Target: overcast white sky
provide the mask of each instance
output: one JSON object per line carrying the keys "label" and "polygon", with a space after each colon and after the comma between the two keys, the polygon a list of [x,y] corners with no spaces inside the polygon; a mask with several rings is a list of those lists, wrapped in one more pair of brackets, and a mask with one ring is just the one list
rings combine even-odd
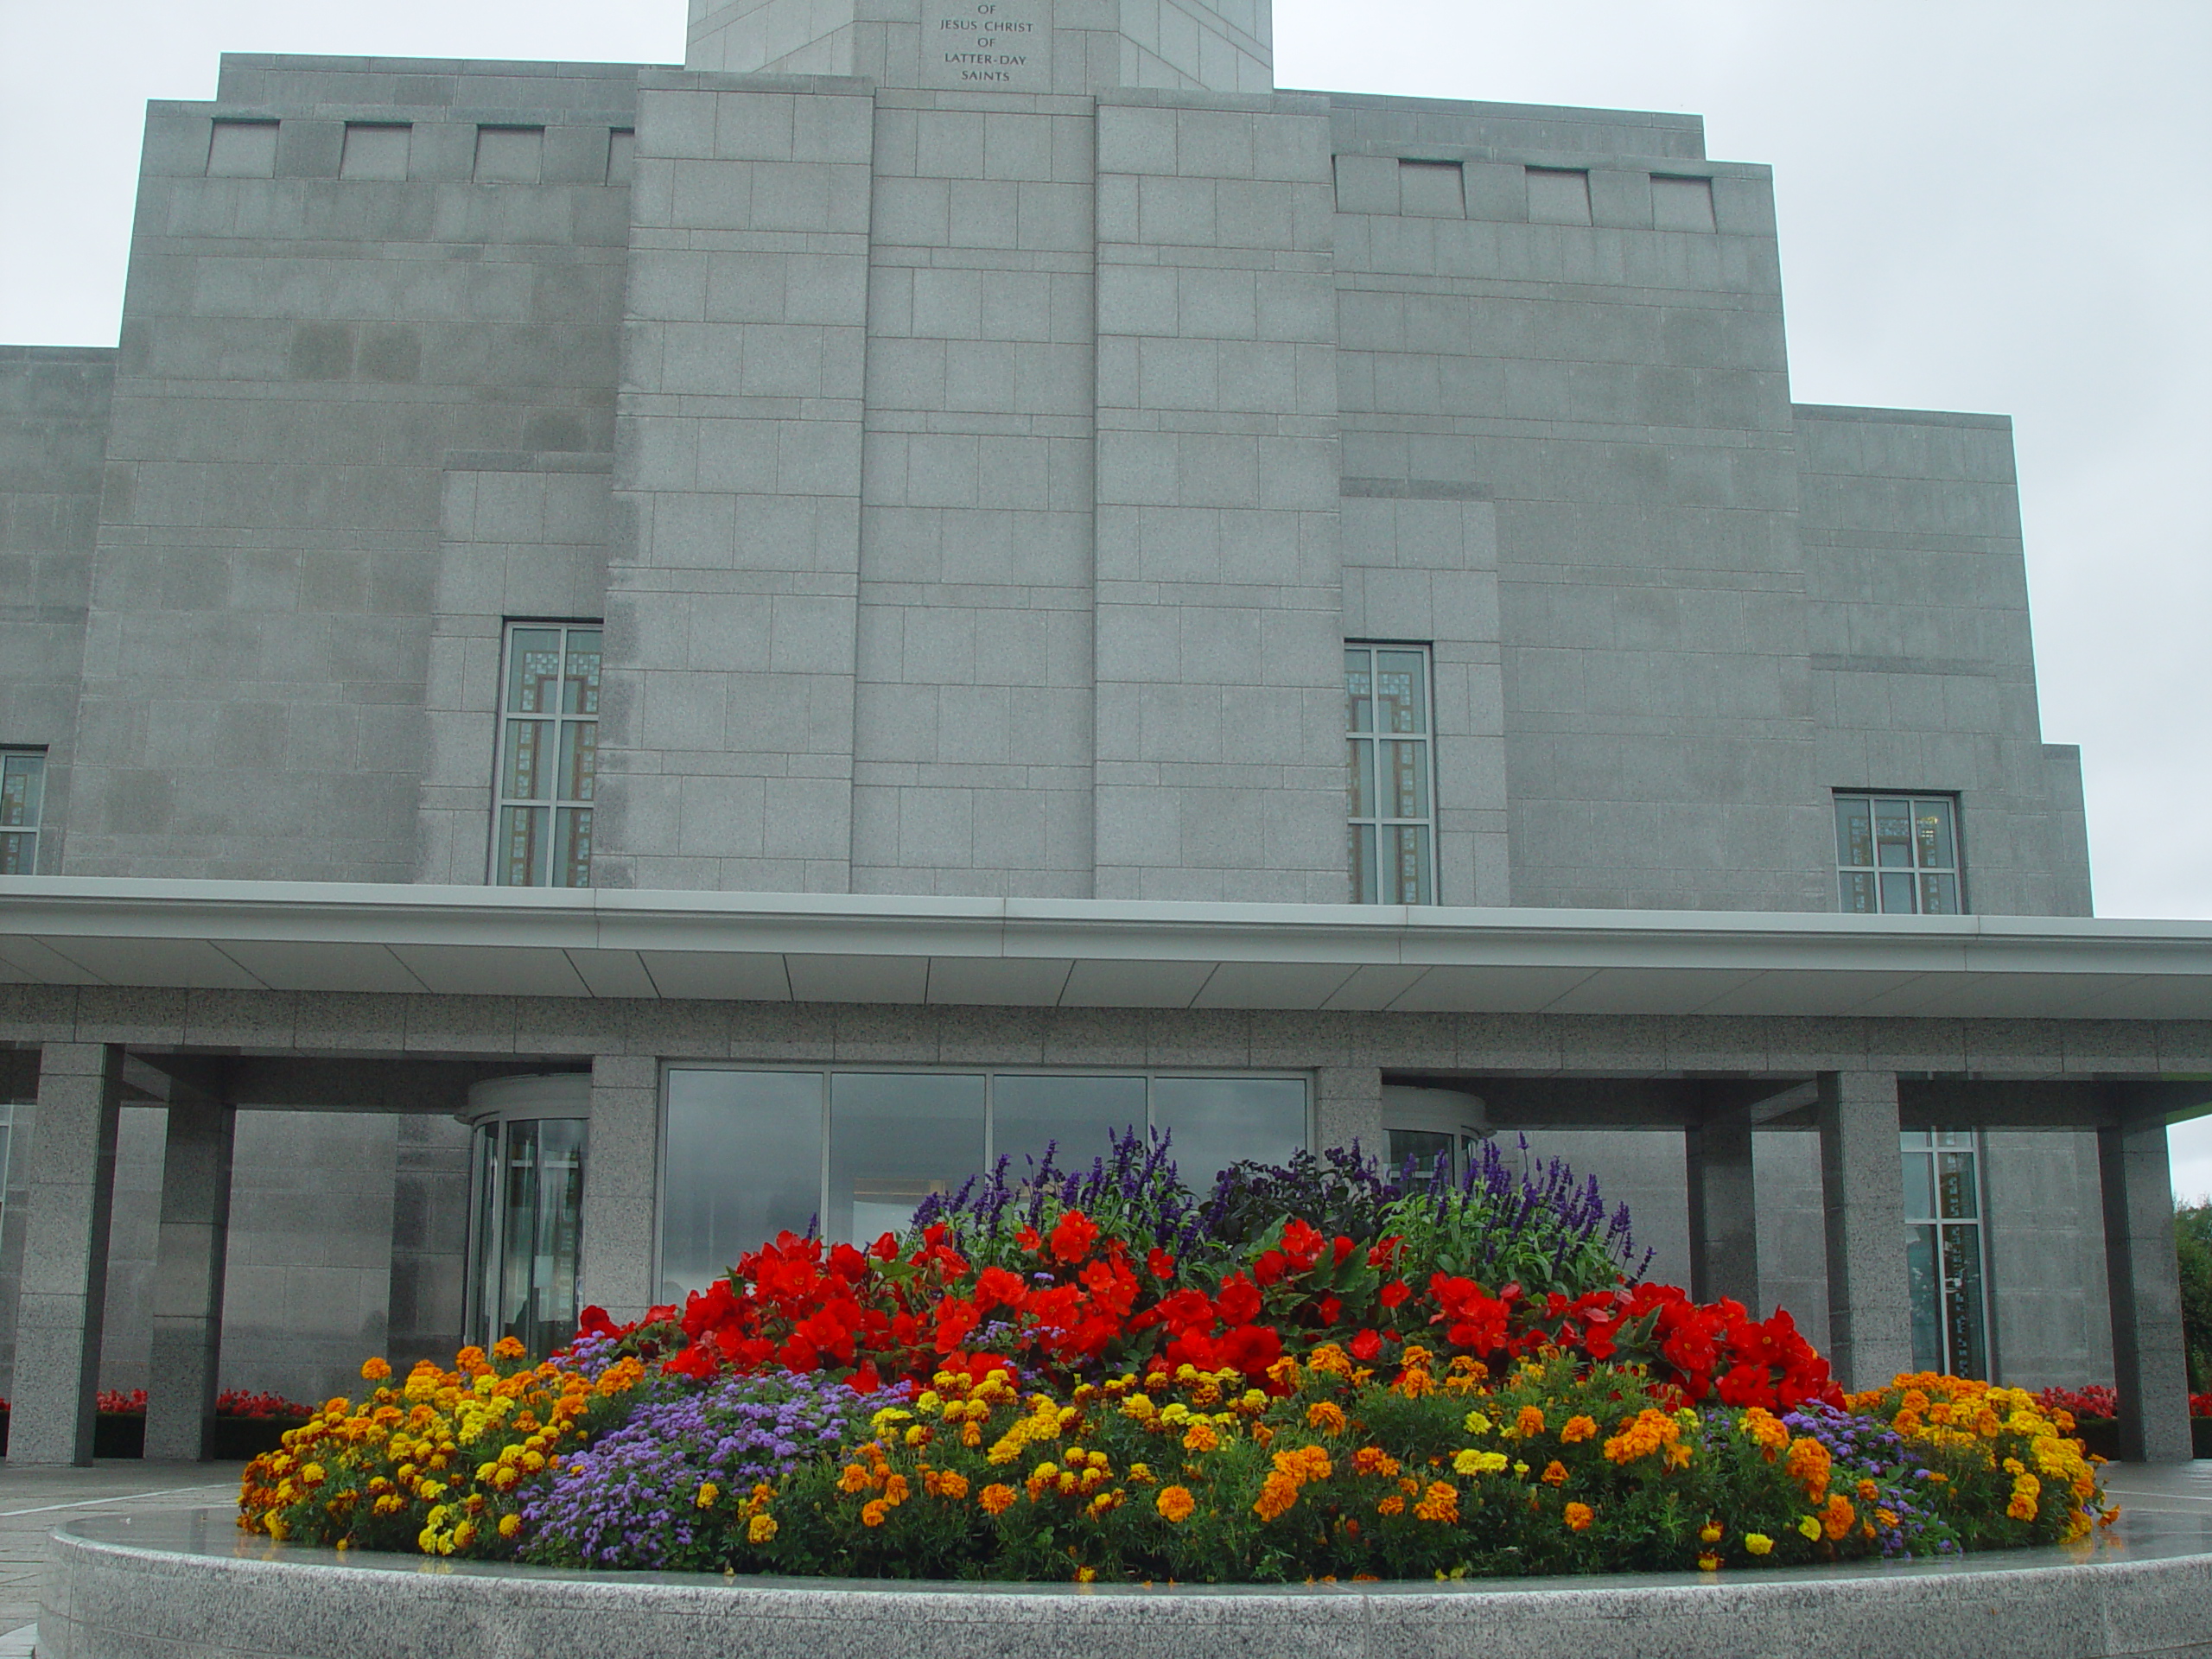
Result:
{"label": "overcast white sky", "polygon": [[[2206,684],[2212,597],[2212,5],[2199,0],[1600,0],[1509,4],[1486,0],[1276,0],[1277,79],[1287,86],[1702,112],[1712,156],[1772,163],[1777,174],[1795,396],[1802,400],[2007,412],[2015,419],[2045,736],[2082,745],[2100,914],[2212,918],[2212,723]],[[119,309],[143,100],[210,96],[221,50],[681,61],[684,0],[127,0],[67,5],[0,1],[0,341],[111,344]],[[2173,1132],[2177,1191],[2212,1192],[2212,1120]]]}

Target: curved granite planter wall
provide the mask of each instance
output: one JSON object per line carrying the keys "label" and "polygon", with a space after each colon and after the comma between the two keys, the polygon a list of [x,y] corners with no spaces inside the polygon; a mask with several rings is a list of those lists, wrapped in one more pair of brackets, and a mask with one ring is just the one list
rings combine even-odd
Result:
{"label": "curved granite planter wall", "polygon": [[1909,1652],[2025,1659],[2212,1652],[2212,1558],[2197,1522],[2103,1549],[1980,1557],[1967,1562],[1699,1579],[1681,1574],[1504,1583],[1143,1590],[722,1580],[677,1575],[576,1575],[285,1549],[239,1539],[225,1511],[75,1522],[52,1539],[38,1646],[44,1659],[954,1659],[1000,1652],[1034,1659],[1596,1659],[1819,1653],[1825,1659]]}

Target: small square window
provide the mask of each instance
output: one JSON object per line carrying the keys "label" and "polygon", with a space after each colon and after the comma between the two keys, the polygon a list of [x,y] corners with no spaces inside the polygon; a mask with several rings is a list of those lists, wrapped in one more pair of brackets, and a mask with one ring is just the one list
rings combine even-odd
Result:
{"label": "small square window", "polygon": [[37,872],[37,846],[42,817],[46,758],[43,750],[0,750],[0,875],[31,875]]}
{"label": "small square window", "polygon": [[610,131],[607,183],[614,186],[627,186],[632,181],[635,146],[634,130],[615,129]]}
{"label": "small square window", "polygon": [[274,174],[279,124],[276,121],[218,120],[213,123],[207,175],[212,177],[271,177]]}
{"label": "small square window", "polygon": [[1655,227],[1661,230],[1711,232],[1715,228],[1711,180],[1706,178],[1653,175],[1650,181]]}
{"label": "small square window", "polygon": [[1401,212],[1405,215],[1441,217],[1458,219],[1465,216],[1462,166],[1457,162],[1400,161]]}
{"label": "small square window", "polygon": [[1529,213],[1531,221],[1586,226],[1592,223],[1587,170],[1531,168],[1526,168]]}
{"label": "small square window", "polygon": [[480,126],[478,130],[474,179],[478,183],[538,183],[541,177],[543,132],[543,127]]}
{"label": "small square window", "polygon": [[344,133],[340,171],[340,178],[353,180],[403,181],[407,179],[412,128],[410,124],[347,123]]}
{"label": "small square window", "polygon": [[1950,797],[1868,793],[1837,793],[1835,805],[1840,909],[1853,914],[1960,914],[1964,912],[1956,803]]}

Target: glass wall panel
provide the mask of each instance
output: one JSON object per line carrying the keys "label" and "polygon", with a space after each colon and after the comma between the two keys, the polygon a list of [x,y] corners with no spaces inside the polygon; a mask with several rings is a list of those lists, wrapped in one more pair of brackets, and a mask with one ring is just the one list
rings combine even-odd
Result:
{"label": "glass wall panel", "polygon": [[802,1234],[816,1224],[821,1203],[824,1079],[822,1074],[675,1069],[669,1071],[665,1168],[661,1211],[660,1300],[680,1302],[686,1292],[703,1288],[747,1252],[786,1230]]}
{"label": "glass wall panel", "polygon": [[1109,1135],[1133,1130],[1142,1137],[1147,1125],[1146,1080],[1141,1077],[1087,1077],[1004,1074],[992,1079],[992,1159],[1008,1159],[1008,1179],[1023,1178],[1030,1159],[1042,1160],[1048,1146],[1057,1144],[1056,1162],[1062,1170],[1081,1170],[1108,1151]]}
{"label": "glass wall panel", "polygon": [[1440,1159],[1449,1173],[1458,1136],[1441,1131],[1395,1129],[1387,1130],[1387,1173],[1395,1178],[1404,1170],[1409,1159],[1413,1164],[1412,1173],[1415,1179],[1427,1179],[1435,1171]]}
{"label": "glass wall panel", "polygon": [[1907,1228],[1907,1258],[1914,1363],[1916,1370],[1942,1370],[1944,1367],[1942,1343],[1942,1321],[1935,1255],[1935,1227],[1916,1226]]}
{"label": "glass wall panel", "polygon": [[1293,1078],[1213,1077],[1157,1077],[1153,1084],[1154,1126],[1172,1135],[1171,1152],[1184,1182],[1196,1192],[1205,1193],[1222,1169],[1244,1159],[1281,1163],[1308,1146],[1306,1092],[1303,1080]]}
{"label": "glass wall panel", "polygon": [[498,1211],[499,1250],[491,1335],[519,1338],[533,1357],[541,1357],[574,1335],[579,1307],[576,1297],[585,1120],[549,1119],[506,1122]]}
{"label": "glass wall panel", "polygon": [[1956,1376],[1980,1378],[1986,1376],[1980,1241],[1978,1225],[1944,1225],[1942,1229],[1946,1357],[1948,1370]]}
{"label": "glass wall panel", "polygon": [[903,1232],[921,1199],[933,1192],[948,1196],[983,1169],[985,1148],[985,1084],[981,1075],[841,1072],[832,1075],[830,1201],[824,1231],[830,1238],[866,1243],[887,1231]]}
{"label": "glass wall panel", "polygon": [[1964,911],[1955,804],[1946,798],[1897,798],[1839,794],[1835,802],[1840,907],[1847,913],[1959,914]]}

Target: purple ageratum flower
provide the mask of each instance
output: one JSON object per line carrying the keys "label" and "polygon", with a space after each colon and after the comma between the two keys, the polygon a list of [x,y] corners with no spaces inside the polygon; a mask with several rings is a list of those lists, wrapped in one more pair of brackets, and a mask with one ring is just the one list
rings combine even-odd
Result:
{"label": "purple ageratum flower", "polygon": [[750,1377],[728,1377],[702,1387],[664,1380],[651,1384],[623,1424],[565,1460],[550,1481],[524,1501],[524,1559],[550,1564],[626,1569],[693,1569],[716,1565],[714,1529],[691,1501],[703,1484],[742,1494],[759,1484],[775,1484],[793,1470],[868,1437],[869,1415],[884,1403],[883,1396],[863,1397],[833,1378],[779,1373]]}

